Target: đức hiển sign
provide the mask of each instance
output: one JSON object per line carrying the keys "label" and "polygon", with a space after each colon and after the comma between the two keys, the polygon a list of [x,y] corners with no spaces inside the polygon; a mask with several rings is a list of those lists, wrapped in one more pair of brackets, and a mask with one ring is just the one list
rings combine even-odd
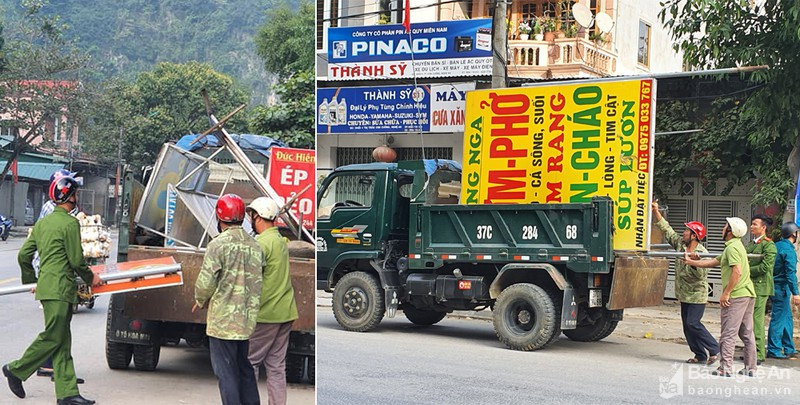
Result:
{"label": "\u0111\u1ee9c hi\u1ec3n sign", "polygon": [[473,91],[467,93],[461,204],[553,203],[587,203],[595,196],[609,196],[615,202],[615,221],[614,250],[646,251],[649,247],[650,204],[652,197],[652,178],[654,147],[655,105],[654,100],[656,81],[652,79],[634,80],[603,80],[551,84],[520,88]]}

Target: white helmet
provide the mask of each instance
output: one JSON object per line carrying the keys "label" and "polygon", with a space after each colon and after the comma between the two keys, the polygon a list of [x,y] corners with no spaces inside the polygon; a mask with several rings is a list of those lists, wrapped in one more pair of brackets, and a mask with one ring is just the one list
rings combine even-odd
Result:
{"label": "white helmet", "polygon": [[746,223],[743,219],[736,217],[727,217],[726,220],[730,227],[730,229],[734,237],[741,238],[747,233],[748,227]]}
{"label": "white helmet", "polygon": [[248,211],[252,210],[258,215],[263,218],[269,221],[273,221],[278,214],[280,208],[277,203],[273,200],[267,197],[259,197],[252,201],[247,208]]}

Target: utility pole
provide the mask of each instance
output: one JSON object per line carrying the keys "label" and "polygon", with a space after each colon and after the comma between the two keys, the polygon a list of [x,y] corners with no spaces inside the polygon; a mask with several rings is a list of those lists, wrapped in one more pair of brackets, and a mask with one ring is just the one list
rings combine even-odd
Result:
{"label": "utility pole", "polygon": [[114,192],[115,211],[114,216],[115,222],[118,227],[121,220],[120,213],[121,215],[121,203],[120,199],[119,190],[121,180],[122,172],[122,153],[123,135],[124,135],[122,126],[120,128],[120,133],[118,147],[118,154],[115,185]]}
{"label": "utility pole", "polygon": [[508,35],[506,18],[507,14],[507,4],[506,0],[496,0],[495,10],[493,15],[492,28],[493,39],[492,44],[493,54],[492,77],[492,88],[502,88],[507,87],[507,39]]}

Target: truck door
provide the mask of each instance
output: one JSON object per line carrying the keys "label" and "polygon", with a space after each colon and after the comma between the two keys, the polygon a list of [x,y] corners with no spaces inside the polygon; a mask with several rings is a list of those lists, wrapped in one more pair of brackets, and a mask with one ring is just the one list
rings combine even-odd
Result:
{"label": "truck door", "polygon": [[333,174],[325,180],[318,194],[317,239],[317,268],[318,286],[325,288],[329,273],[340,259],[346,257],[359,258],[359,252],[373,252],[381,247],[373,237],[379,234],[376,221],[380,199],[375,198],[376,186],[376,174],[368,172],[344,172]]}

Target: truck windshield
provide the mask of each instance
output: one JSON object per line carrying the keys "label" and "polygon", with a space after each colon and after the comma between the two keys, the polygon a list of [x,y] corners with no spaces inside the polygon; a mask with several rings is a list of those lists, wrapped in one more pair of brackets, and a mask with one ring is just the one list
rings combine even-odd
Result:
{"label": "truck windshield", "polygon": [[437,170],[431,177],[426,190],[426,201],[430,204],[458,204],[461,191],[461,173],[445,170]]}
{"label": "truck windshield", "polygon": [[334,177],[323,192],[319,202],[318,218],[328,218],[333,210],[340,207],[370,207],[372,204],[375,179],[373,174],[352,173],[338,175]]}

